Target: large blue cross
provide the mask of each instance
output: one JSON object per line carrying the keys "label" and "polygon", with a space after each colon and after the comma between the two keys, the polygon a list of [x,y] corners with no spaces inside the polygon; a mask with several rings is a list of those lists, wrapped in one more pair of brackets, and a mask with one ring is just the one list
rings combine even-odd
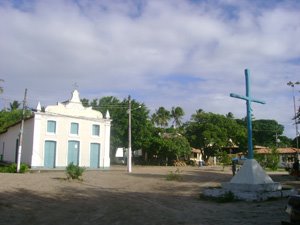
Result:
{"label": "large blue cross", "polygon": [[252,112],[251,106],[251,102],[257,102],[255,103],[265,104],[265,102],[263,101],[257,100],[252,98],[250,92],[250,82],[249,80],[250,74],[248,69],[245,69],[246,90],[246,96],[242,96],[237,94],[231,93],[230,96],[236,98],[241,99],[246,101],[247,109],[247,123],[248,141],[248,157],[249,159],[253,159],[254,155],[253,152],[252,133],[252,121],[251,110]]}

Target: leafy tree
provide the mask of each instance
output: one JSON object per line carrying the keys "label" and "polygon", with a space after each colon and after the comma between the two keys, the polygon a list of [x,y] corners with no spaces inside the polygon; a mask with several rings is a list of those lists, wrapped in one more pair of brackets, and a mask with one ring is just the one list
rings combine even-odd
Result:
{"label": "leafy tree", "polygon": [[272,148],[271,149],[271,153],[267,155],[266,160],[266,166],[272,170],[272,171],[276,171],[278,169],[278,165],[280,161],[279,156],[278,150],[274,147]]}
{"label": "leafy tree", "polygon": [[88,107],[89,105],[89,100],[85,98],[81,99],[81,101],[84,107]]}
{"label": "leafy tree", "polygon": [[159,161],[161,162],[165,162],[166,164],[170,164],[173,160],[177,160],[181,158],[186,158],[189,154],[190,156],[191,149],[190,145],[188,141],[184,136],[174,133],[173,134],[167,133],[160,133],[160,135],[157,135],[153,137],[149,150],[150,157],[151,156],[156,156]]}
{"label": "leafy tree", "polygon": [[168,123],[171,118],[171,116],[170,111],[166,110],[165,108],[161,106],[157,111],[153,114],[152,113],[151,121],[158,126],[163,127],[165,127],[165,129],[168,125]]}
{"label": "leafy tree", "polygon": [[272,147],[271,150],[272,151],[268,154],[258,154],[254,152],[254,157],[259,163],[263,168],[268,168],[274,171],[276,171],[278,169],[278,165],[280,161],[279,157],[279,153],[276,147]]}
{"label": "leafy tree", "polygon": [[19,109],[19,108],[21,104],[21,103],[15,100],[11,103],[10,104],[10,111],[12,111],[18,109]]}
{"label": "leafy tree", "polygon": [[[124,147],[128,146],[128,99],[124,99],[121,101],[115,97],[111,96],[107,96],[100,99],[94,99],[90,102],[89,100],[83,100],[87,106],[92,106],[94,109],[99,111],[105,116],[107,111],[109,111],[112,120],[111,133],[111,157],[114,158],[116,149],[119,147]],[[149,145],[149,140],[151,136],[151,128],[152,126],[148,119],[149,115],[149,111],[144,104],[138,102],[132,99],[131,104],[132,111],[131,112],[131,117],[132,149],[134,150],[147,148]]]}
{"label": "leafy tree", "polygon": [[298,147],[299,149],[300,138],[300,134],[299,136],[294,138],[292,141],[292,146],[296,148],[297,146],[297,138],[298,140]]}
{"label": "leafy tree", "polygon": [[263,119],[261,120],[255,120],[252,122],[253,134],[253,141],[255,145],[267,146],[271,147],[272,146],[276,146],[276,134],[281,136],[284,130],[284,129],[283,125],[278,124],[278,122],[274,120],[267,120]]}
{"label": "leafy tree", "polygon": [[228,112],[230,113],[226,114],[226,117],[230,119],[234,119],[234,116],[232,112]]}
{"label": "leafy tree", "polygon": [[174,128],[175,128],[181,125],[182,123],[182,118],[184,115],[185,114],[182,108],[180,107],[172,107],[171,112],[171,116],[173,120],[173,122]]}
{"label": "leafy tree", "polygon": [[226,151],[221,151],[217,153],[217,157],[219,161],[222,165],[224,171],[225,166],[230,165],[231,163],[231,159]]}
{"label": "leafy tree", "polygon": [[295,120],[296,118],[296,123],[299,124],[300,124],[300,107],[299,107],[295,117],[293,119]]}
{"label": "leafy tree", "polygon": [[[299,132],[297,136],[296,134],[296,136],[293,140],[292,143],[293,147],[298,147],[299,147],[300,139],[300,135]],[[292,119],[298,124],[300,124],[300,107],[299,107],[295,117]],[[297,145],[298,142],[298,146]]]}
{"label": "leafy tree", "polygon": [[186,135],[192,147],[199,148],[202,152],[204,161],[207,161],[211,156],[215,156],[223,147],[227,146],[230,139],[238,145],[244,145],[246,142],[246,128],[240,125],[233,119],[228,118],[222,115],[211,113],[207,113],[202,110],[197,110],[195,115],[193,113],[191,120],[185,126]]}
{"label": "leafy tree", "polygon": [[[111,132],[111,150],[112,156],[113,158],[115,154],[115,150],[119,147],[123,147],[127,146],[126,136],[128,133],[128,115],[126,112],[128,108],[128,104],[127,104],[112,96],[102,97],[98,102],[99,104],[97,110],[101,111],[104,116],[108,110],[112,119]],[[94,99],[94,103],[96,102]]]}
{"label": "leafy tree", "polygon": [[117,147],[121,147],[125,146],[125,141],[124,139],[126,131],[126,110],[127,106],[121,103],[120,100],[112,96],[108,96],[100,99],[94,99],[91,101],[87,99],[83,99],[81,100],[83,104],[87,107],[90,106],[94,109],[101,112],[104,117],[105,115],[108,110],[112,119],[111,134],[111,157],[114,157],[115,151]]}
{"label": "leafy tree", "polygon": [[265,169],[266,167],[266,158],[265,154],[259,154],[255,152],[257,151],[254,151],[254,157],[261,166]]}
{"label": "leafy tree", "polygon": [[94,107],[93,108],[93,109],[97,109],[98,108],[100,104],[99,105],[100,101],[99,103],[100,100],[99,100],[95,98],[96,99],[94,99],[90,102],[90,106]]}
{"label": "leafy tree", "polygon": [[287,137],[282,135],[278,135],[276,142],[277,142],[277,147],[287,147],[292,146],[292,139],[291,139]]}
{"label": "leafy tree", "polygon": [[[148,148],[152,133],[153,126],[151,122],[149,120],[149,112],[150,112],[146,106],[142,103],[140,103],[133,99],[131,102],[131,126],[132,142],[132,146],[133,150],[142,149]],[[125,132],[126,137],[125,137],[127,145],[128,147],[128,114],[126,114],[126,134]],[[123,101],[123,103],[128,105],[128,101],[127,99]]]}
{"label": "leafy tree", "polygon": [[[0,111],[0,132],[3,132],[7,130],[7,128],[21,121],[23,112],[21,111],[23,110],[19,109],[9,110],[5,109]],[[31,111],[27,110],[25,112],[25,118],[29,117],[31,115]],[[16,102],[15,100],[14,102]]]}

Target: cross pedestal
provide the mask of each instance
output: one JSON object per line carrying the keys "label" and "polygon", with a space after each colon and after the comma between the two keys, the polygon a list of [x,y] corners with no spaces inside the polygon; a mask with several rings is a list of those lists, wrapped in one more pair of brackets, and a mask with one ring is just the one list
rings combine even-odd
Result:
{"label": "cross pedestal", "polygon": [[246,90],[246,96],[243,96],[231,93],[230,96],[232,97],[241,99],[246,101],[247,111],[247,122],[248,144],[248,159],[244,163],[242,167],[237,174],[233,177],[229,183],[223,183],[222,186],[224,189],[232,192],[236,195],[247,198],[256,198],[258,193],[271,192],[276,192],[282,189],[280,183],[274,182],[266,173],[256,160],[254,159],[252,139],[252,127],[251,102],[257,102],[255,103],[265,104],[265,101],[256,100],[251,97],[250,88],[250,78],[249,70],[247,69],[245,70]]}
{"label": "cross pedestal", "polygon": [[234,196],[237,199],[249,201],[263,201],[272,198],[276,198],[287,197],[298,193],[294,189],[284,190],[279,182],[274,182],[265,172],[255,159],[247,159],[242,167],[236,175],[232,178],[230,182],[222,183],[222,187],[221,191],[218,191],[212,194],[210,193],[207,195],[217,197],[223,196],[227,193],[231,192]]}
{"label": "cross pedestal", "polygon": [[274,191],[281,190],[282,188],[280,183],[276,182],[273,181],[270,176],[266,174],[266,173],[263,169],[255,159],[247,159],[244,163],[244,164],[239,171],[231,180],[229,183],[224,183],[223,182],[222,187],[230,191],[249,192],[259,192]]}
{"label": "cross pedestal", "polygon": [[222,188],[209,188],[204,190],[203,193],[205,196],[216,197],[220,197],[224,196],[229,192],[233,193],[235,198],[248,201],[258,201],[265,200],[271,198],[278,198],[293,195],[297,193],[295,190],[282,190],[280,183],[273,181],[266,173],[256,160],[253,157],[252,130],[251,111],[251,102],[266,104],[262,101],[253,99],[250,94],[249,76],[249,72],[246,68],[245,72],[246,84],[246,96],[243,96],[235,94],[230,94],[230,96],[241,99],[246,101],[247,107],[247,120],[248,142],[248,159],[246,160],[241,168],[231,180],[230,182],[222,184]]}
{"label": "cross pedestal", "polygon": [[273,181],[270,177],[253,157],[252,130],[251,111],[251,102],[257,102],[255,103],[265,104],[265,102],[251,98],[250,92],[249,77],[249,72],[246,68],[245,72],[246,84],[246,96],[236,95],[238,94],[230,94],[231,97],[238,98],[246,101],[247,105],[247,119],[248,141],[248,159],[244,163],[242,167],[230,181],[222,184],[222,188],[210,188],[203,191],[204,195],[212,197],[220,197],[224,196],[229,192],[233,193],[235,198],[248,201],[258,201],[265,200],[269,198],[276,198],[285,197],[296,194],[298,193],[294,190],[282,190],[281,184]]}

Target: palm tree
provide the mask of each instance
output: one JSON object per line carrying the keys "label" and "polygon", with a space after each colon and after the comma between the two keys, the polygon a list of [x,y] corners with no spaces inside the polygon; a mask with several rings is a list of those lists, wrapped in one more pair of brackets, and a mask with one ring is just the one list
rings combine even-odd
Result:
{"label": "palm tree", "polygon": [[171,116],[170,112],[163,107],[159,107],[159,108],[153,115],[152,113],[151,119],[153,123],[159,126],[163,127],[167,127],[168,125],[169,119],[170,121]]}
{"label": "palm tree", "polygon": [[10,104],[10,110],[12,111],[18,109],[20,106],[22,104],[15,100],[11,103]]}
{"label": "palm tree", "polygon": [[292,119],[295,119],[297,124],[300,124],[300,108],[299,106],[298,112],[296,114],[295,118]]}
{"label": "palm tree", "polygon": [[182,122],[182,118],[184,115],[185,114],[182,108],[180,107],[172,107],[171,114],[172,119],[173,117],[173,125],[175,129],[176,127],[181,125],[182,124],[181,120]]}
{"label": "palm tree", "polygon": [[[4,87],[0,86],[0,94],[3,93],[3,88]],[[0,79],[0,82],[4,82],[4,80],[2,79]]]}
{"label": "palm tree", "polygon": [[226,117],[230,119],[234,119],[234,116],[232,112],[230,112],[226,114]]}

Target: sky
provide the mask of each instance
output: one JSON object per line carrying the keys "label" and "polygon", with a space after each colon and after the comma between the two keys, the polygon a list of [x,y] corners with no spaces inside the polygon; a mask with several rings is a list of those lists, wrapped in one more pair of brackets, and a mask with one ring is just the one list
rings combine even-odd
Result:
{"label": "sky", "polygon": [[300,85],[293,88],[286,84],[290,81],[295,82],[300,80],[300,1],[284,0],[115,0],[0,0],[0,78],[5,81],[0,83],[4,90],[0,97],[0,108],[9,107],[9,103],[15,100],[22,101],[27,87],[27,105],[34,108],[39,101],[43,106],[52,105],[69,99],[73,90],[77,86],[81,98],[93,99],[108,96],[114,96],[122,100],[129,95],[137,101],[145,104],[152,113],[162,105],[169,110],[174,106],[181,106],[185,112],[185,120],[189,120],[191,116],[198,109],[224,115],[231,111],[236,118],[246,117],[245,101],[229,97],[230,93],[245,95],[245,68],[250,70],[251,92],[254,98],[265,101],[266,105],[252,103],[254,119],[272,119],[285,126],[285,135],[291,138],[295,138],[293,95],[296,100],[296,107],[300,105]]}

